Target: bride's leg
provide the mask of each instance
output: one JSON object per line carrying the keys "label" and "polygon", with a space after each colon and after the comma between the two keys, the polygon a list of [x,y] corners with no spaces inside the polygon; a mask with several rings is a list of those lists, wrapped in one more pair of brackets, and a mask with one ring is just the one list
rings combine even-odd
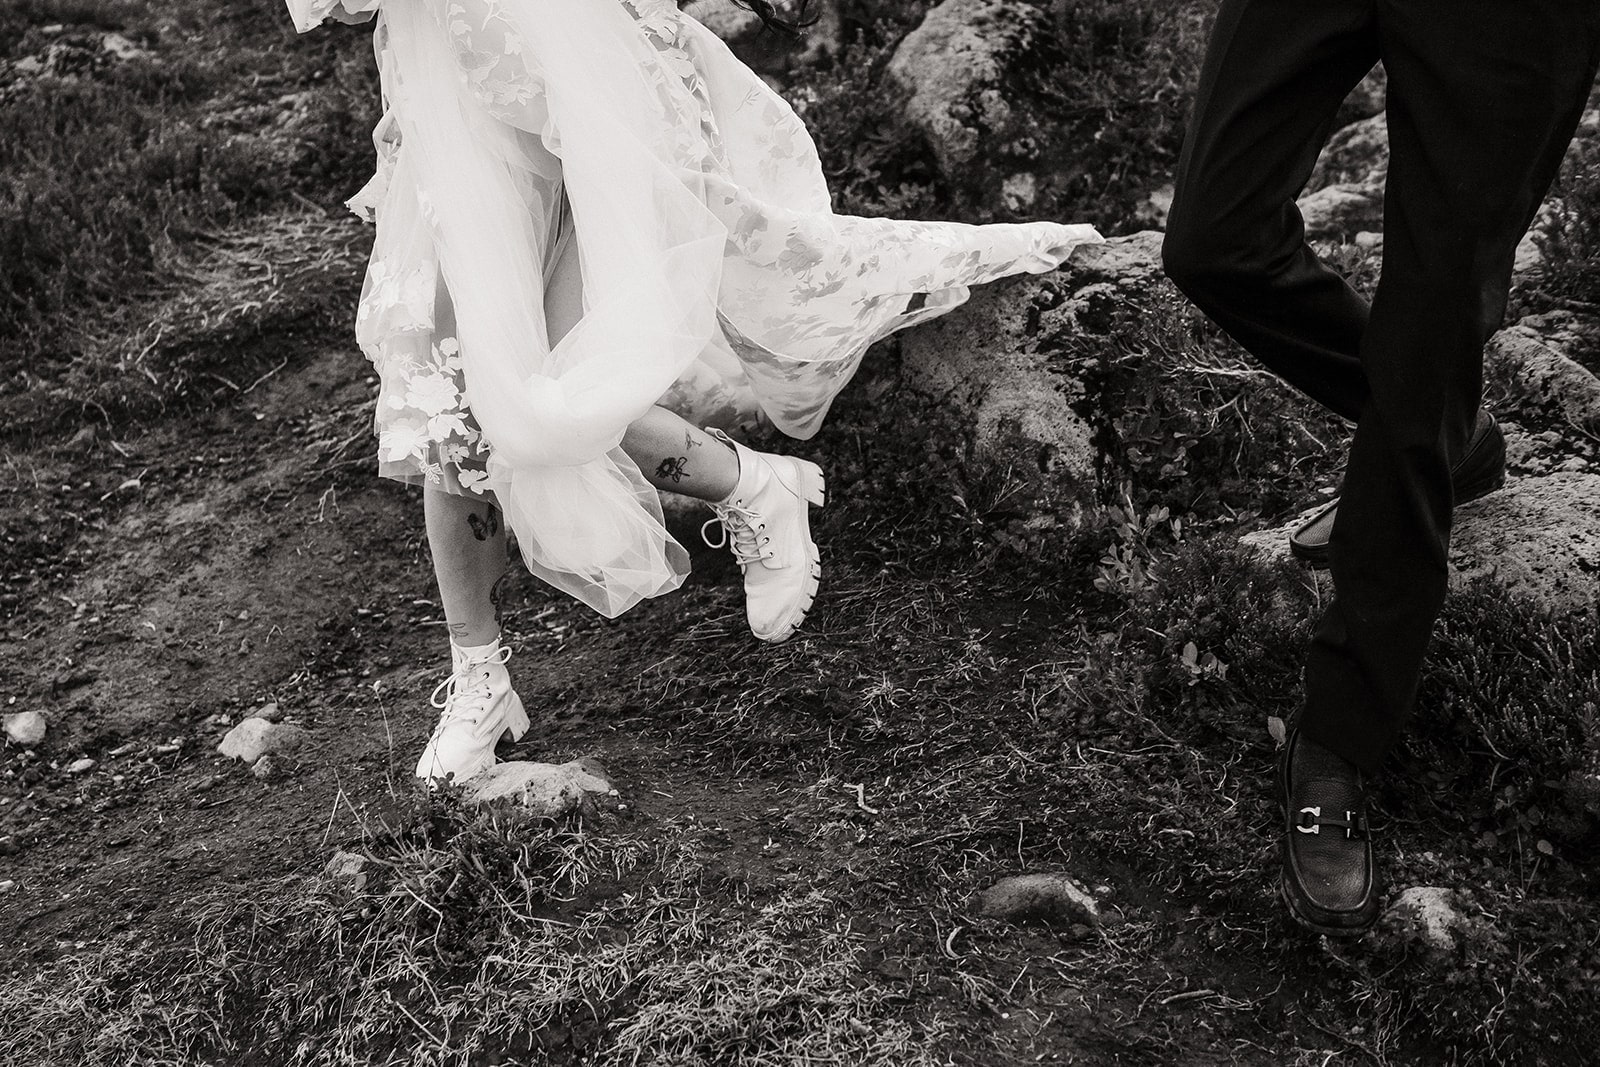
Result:
{"label": "bride's leg", "polygon": [[452,644],[465,647],[480,646],[498,639],[500,632],[500,588],[506,576],[507,553],[506,536],[499,511],[492,499],[474,499],[429,488],[424,491],[424,508],[427,533],[443,609]]}
{"label": "bride's leg", "polygon": [[820,555],[809,530],[809,506],[824,504],[823,472],[813,463],[787,456],[756,452],[715,431],[700,431],[667,409],[656,407],[630,427],[621,445],[655,487],[676,491],[708,502],[725,531],[717,540],[706,539],[714,548],[727,544],[743,570],[749,624],[756,637],[773,643],[787,639],[804,619],[816,595],[820,576]]}
{"label": "bride's leg", "polygon": [[669,410],[658,405],[630,426],[622,441],[622,447],[653,486],[710,502],[721,502],[733,492],[739,479],[740,465],[737,452]]}
{"label": "bride's leg", "polygon": [[505,733],[519,739],[528,727],[528,717],[505,669],[510,649],[500,645],[500,597],[506,574],[506,536],[495,502],[426,489],[424,495],[424,510],[431,554],[450,637],[452,675],[434,692],[433,705],[441,710],[440,720],[417,763],[415,775],[428,781],[453,777],[458,783],[494,765],[494,747]]}
{"label": "bride's leg", "polygon": [[[809,505],[824,503],[823,473],[815,464],[785,456],[757,453],[717,432],[700,430],[669,410],[657,405],[633,423],[625,434],[621,446],[653,486],[707,501],[725,529],[725,542],[743,569],[749,625],[757,638],[773,642],[786,640],[802,622],[817,593],[820,570],[819,552],[809,532]],[[550,342],[555,345],[578,322],[583,310],[581,276],[576,243],[570,239],[552,267],[545,289],[546,328]]]}
{"label": "bride's leg", "polygon": [[[507,536],[497,503],[492,496],[456,495],[429,487],[424,490],[425,524],[450,643],[452,673],[434,692],[432,703],[442,714],[418,761],[414,774],[430,782],[451,777],[460,782],[494,765],[494,747],[505,733],[519,739],[528,729],[528,718],[505,666],[511,650],[500,645],[502,591],[507,569]],[[435,302],[436,331],[440,337],[454,335],[453,305],[441,279]]]}

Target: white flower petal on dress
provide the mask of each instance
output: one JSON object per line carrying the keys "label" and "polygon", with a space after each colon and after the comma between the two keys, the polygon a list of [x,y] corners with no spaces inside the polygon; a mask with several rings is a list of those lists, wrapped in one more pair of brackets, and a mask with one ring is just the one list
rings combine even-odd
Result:
{"label": "white flower petal on dress", "polygon": [[381,459],[390,462],[426,457],[429,440],[426,424],[409,420],[391,422],[380,434],[379,446]]}
{"label": "white flower petal on dress", "polygon": [[485,492],[488,487],[488,476],[486,472],[482,471],[462,469],[458,471],[457,476],[463,488],[479,494]]}
{"label": "white flower petal on dress", "polygon": [[413,376],[408,382],[405,395],[405,404],[430,416],[437,416],[444,412],[459,409],[462,405],[462,397],[455,383],[443,374],[430,373]]}

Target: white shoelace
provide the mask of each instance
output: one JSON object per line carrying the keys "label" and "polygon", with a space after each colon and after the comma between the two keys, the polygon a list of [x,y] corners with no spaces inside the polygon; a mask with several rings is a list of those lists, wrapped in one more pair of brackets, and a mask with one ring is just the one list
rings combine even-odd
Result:
{"label": "white shoelace", "polygon": [[505,664],[511,656],[510,646],[502,646],[495,655],[485,659],[469,661],[437,685],[430,698],[430,704],[443,712],[435,734],[454,721],[476,722],[493,692],[486,679],[475,686],[468,684],[479,668],[489,664]]}
{"label": "white shoelace", "polygon": [[[712,504],[714,517],[702,524],[702,537],[706,544],[713,549],[728,547],[741,567],[760,562],[771,555],[761,547],[759,531],[765,528],[760,514],[739,504]],[[713,526],[720,526],[721,534],[718,540],[712,541]]]}

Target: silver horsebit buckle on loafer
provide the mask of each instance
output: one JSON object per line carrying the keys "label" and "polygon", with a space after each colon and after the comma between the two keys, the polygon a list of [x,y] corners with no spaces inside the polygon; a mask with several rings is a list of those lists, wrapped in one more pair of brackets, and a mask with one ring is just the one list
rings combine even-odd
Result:
{"label": "silver horsebit buckle on loafer", "polygon": [[1308,806],[1300,809],[1295,824],[1295,830],[1305,834],[1320,834],[1322,827],[1327,826],[1343,829],[1347,839],[1365,840],[1367,835],[1367,821],[1364,813],[1346,810],[1344,819],[1322,818],[1322,806]]}

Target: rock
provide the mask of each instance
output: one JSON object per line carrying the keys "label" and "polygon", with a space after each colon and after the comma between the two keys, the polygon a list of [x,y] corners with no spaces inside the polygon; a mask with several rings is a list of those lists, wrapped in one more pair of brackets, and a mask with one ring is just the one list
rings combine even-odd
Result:
{"label": "rock", "polygon": [[1586,314],[1565,308],[1524,316],[1517,325],[1533,331],[1548,345],[1584,364],[1592,373],[1600,374],[1600,314]]}
{"label": "rock", "polygon": [[1380,63],[1373,68],[1347,96],[1336,113],[1334,123],[1336,129],[1342,129],[1353,123],[1382,113],[1386,106],[1387,81],[1385,68]]}
{"label": "rock", "polygon": [[119,59],[124,60],[149,58],[151,53],[120,34],[111,31],[102,38],[101,43],[102,49]]}
{"label": "rock", "polygon": [[252,764],[268,752],[291,752],[300,747],[308,737],[307,732],[297,727],[274,723],[261,718],[247,718],[230,730],[219,745],[218,750],[222,755]]}
{"label": "rock", "polygon": [[902,335],[902,373],[914,388],[942,399],[971,416],[975,428],[973,450],[984,460],[1006,462],[1014,458],[1032,481],[1048,479],[1059,485],[1088,486],[1093,482],[1095,455],[1092,426],[1072,409],[1074,384],[1050,373],[1048,355],[1030,344],[1038,332],[1029,324],[1040,302],[1051,299],[1046,288],[1030,280],[997,283],[976,292],[967,307]]}
{"label": "rock", "polygon": [[1327,504],[1329,499],[1323,499],[1308,507],[1281,526],[1251,532],[1240,536],[1240,545],[1251,550],[1264,561],[1273,564],[1294,559],[1289,550],[1288,537],[1292,531],[1310,519],[1313,514]]}
{"label": "rock", "polygon": [[1513,402],[1520,407],[1530,407],[1553,415],[1594,435],[1600,435],[1600,379],[1552,345],[1538,332],[1522,323],[1496,333],[1485,350],[1486,371],[1504,385]]}
{"label": "rock", "polygon": [[4,880],[0,880],[0,893],[4,893],[12,891],[16,886],[16,882],[13,880],[8,879]]}
{"label": "rock", "polygon": [[1008,279],[977,289],[968,304],[901,336],[901,373],[912,387],[948,403],[972,419],[974,456],[984,461],[1007,466],[1035,495],[1069,503],[1086,499],[1095,483],[1094,427],[1073,408],[1083,398],[1083,384],[1059,370],[1059,353],[1067,340],[1084,333],[1083,324],[1141,295],[1160,278],[1160,233],[1149,231],[1078,250],[1069,265],[1052,275]]}
{"label": "rock", "polygon": [[1545,262],[1543,252],[1538,239],[1538,228],[1536,226],[1529,229],[1523,236],[1515,249],[1513,267],[1513,276],[1516,277],[1542,271]]}
{"label": "rock", "polygon": [[468,780],[464,785],[464,796],[470,801],[481,803],[503,799],[513,799],[538,814],[554,818],[574,812],[589,812],[600,801],[617,797],[618,793],[602,765],[592,758],[585,758],[558,765],[524,761],[500,763]]}
{"label": "rock", "polygon": [[1164,235],[1158,231],[1148,230],[1125,236],[1112,238],[1102,244],[1085,246],[1077,250],[1065,269],[1075,274],[1101,280],[1107,280],[1134,295],[1165,275],[1160,257]]}
{"label": "rock", "polygon": [[1406,940],[1418,942],[1434,952],[1447,953],[1453,951],[1460,939],[1469,932],[1472,922],[1462,914],[1456,894],[1452,890],[1436,887],[1419,886],[1406,889],[1396,896],[1379,921],[1385,930]]}
{"label": "rock", "polygon": [[47,719],[40,713],[34,710],[4,715],[4,731],[7,738],[14,743],[26,747],[34,747],[41,743],[46,735],[48,726]]}
{"label": "rock", "polygon": [[82,757],[75,761],[67,767],[67,772],[72,775],[77,775],[85,773],[91,770],[97,765],[97,761],[88,757]]}
{"label": "rock", "polygon": [[1039,187],[1037,177],[1030,173],[1023,172],[1007,177],[1002,186],[1002,201],[1009,211],[1022,211],[1032,206],[1038,197]]}
{"label": "rock", "polygon": [[[1452,586],[1483,579],[1558,614],[1590,610],[1600,604],[1600,474],[1577,470],[1510,480],[1505,489],[1460,507],[1456,513],[1450,553]],[[1246,534],[1240,542],[1270,561],[1290,559],[1287,537],[1316,508],[1311,508],[1280,528]]]}
{"label": "rock", "polygon": [[283,757],[265,754],[254,762],[251,768],[252,775],[259,780],[270,781],[284,777],[288,771]]}
{"label": "rock", "polygon": [[1306,192],[1313,192],[1332,185],[1354,184],[1381,198],[1388,167],[1388,132],[1386,115],[1380,113],[1347,126],[1332,135],[1320,154],[1307,185]]}
{"label": "rock", "polygon": [[368,859],[363,855],[342,851],[335,852],[324,869],[324,876],[330,879],[346,883],[352,891],[359,892],[366,887],[367,875],[364,870]]}
{"label": "rock", "polygon": [[1571,471],[1509,482],[1506,489],[1458,509],[1451,547],[1452,578],[1456,583],[1487,578],[1512,593],[1536,602],[1556,613],[1592,610],[1600,603],[1600,474]]}
{"label": "rock", "polygon": [[[755,13],[740,5],[723,0],[690,0],[681,10],[700,22],[726,43],[742,62],[764,76],[782,71],[787,65],[789,55],[800,47],[800,43],[779,33],[767,31]],[[784,14],[780,6],[780,18]]]}
{"label": "rock", "polygon": [[886,69],[887,82],[906,98],[903,111],[906,121],[924,134],[942,170],[948,175],[959,175],[978,153],[981,142],[1004,132],[1015,118],[1001,86],[1011,56],[1025,49],[1041,22],[1041,9],[1022,0],[945,0],[927,13],[921,24],[901,41]]}
{"label": "rock", "polygon": [[276,723],[282,720],[284,713],[276,702],[270,702],[247,714],[246,718],[254,718]]}
{"label": "rock", "polygon": [[705,26],[725,42],[732,43],[761,32],[762,26],[760,19],[753,11],[740,5],[723,0],[690,0],[680,8],[684,14],[688,15]]}
{"label": "rock", "polygon": [[1135,209],[1135,217],[1138,222],[1150,229],[1161,230],[1165,229],[1175,195],[1175,186],[1171,183],[1167,183],[1152,191]]}
{"label": "rock", "polygon": [[1092,927],[1098,927],[1101,921],[1099,904],[1094,894],[1068,875],[1057,873],[1014,876],[1002,879],[979,895],[979,909],[982,915],[1014,921],[1042,921],[1053,924],[1080,924]]}
{"label": "rock", "polygon": [[1306,236],[1311,239],[1350,236],[1358,232],[1380,229],[1382,224],[1383,198],[1381,187],[1360,183],[1342,183],[1328,186],[1299,199],[1298,206],[1304,218]]}

